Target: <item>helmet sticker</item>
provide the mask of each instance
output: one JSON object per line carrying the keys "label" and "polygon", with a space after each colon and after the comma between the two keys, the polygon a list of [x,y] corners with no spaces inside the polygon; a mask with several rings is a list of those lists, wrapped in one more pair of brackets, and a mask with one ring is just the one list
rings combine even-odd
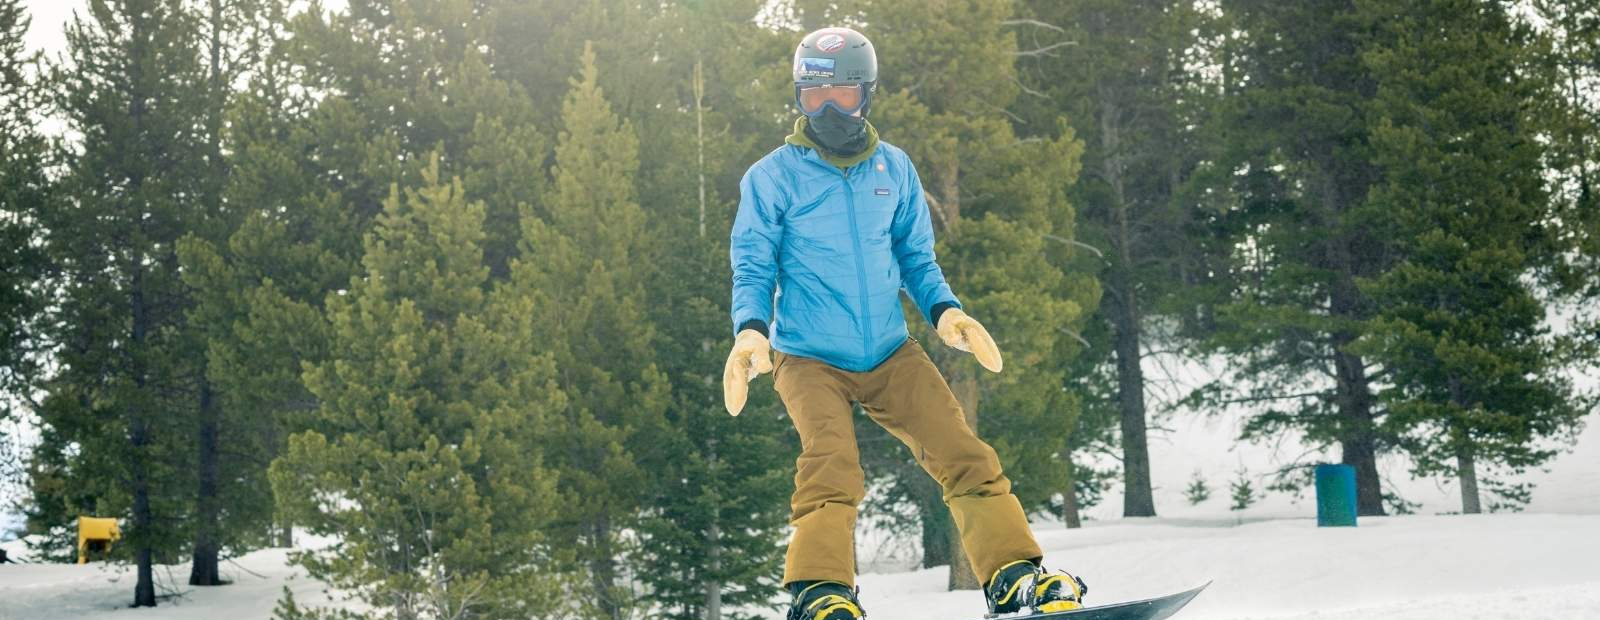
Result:
{"label": "helmet sticker", "polygon": [[816,45],[818,50],[825,53],[832,53],[845,47],[845,39],[841,35],[835,34],[828,34],[818,39]]}
{"label": "helmet sticker", "polygon": [[797,74],[800,78],[833,78],[835,75],[835,59],[829,58],[801,58]]}

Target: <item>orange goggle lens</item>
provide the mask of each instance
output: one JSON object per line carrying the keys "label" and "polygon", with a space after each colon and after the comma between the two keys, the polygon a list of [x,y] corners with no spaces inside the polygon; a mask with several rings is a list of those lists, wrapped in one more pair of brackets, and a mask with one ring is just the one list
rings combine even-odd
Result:
{"label": "orange goggle lens", "polygon": [[824,105],[831,102],[840,110],[847,113],[852,113],[862,105],[864,97],[864,89],[862,85],[827,85],[806,87],[799,89],[799,102],[803,112],[810,114],[814,114],[822,110]]}

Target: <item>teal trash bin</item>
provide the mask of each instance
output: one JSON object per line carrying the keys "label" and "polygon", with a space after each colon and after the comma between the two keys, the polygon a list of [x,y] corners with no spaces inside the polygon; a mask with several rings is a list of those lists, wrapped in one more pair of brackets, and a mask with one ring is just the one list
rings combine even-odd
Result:
{"label": "teal trash bin", "polygon": [[1354,466],[1339,464],[1318,464],[1315,470],[1315,478],[1317,502],[1317,522],[1319,527],[1335,527],[1346,526],[1353,527],[1357,525],[1356,485]]}

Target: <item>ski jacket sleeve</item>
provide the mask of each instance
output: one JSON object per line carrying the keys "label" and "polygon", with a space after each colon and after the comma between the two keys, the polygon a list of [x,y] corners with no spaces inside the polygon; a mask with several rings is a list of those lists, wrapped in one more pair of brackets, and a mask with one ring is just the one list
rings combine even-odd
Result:
{"label": "ski jacket sleeve", "polygon": [[747,170],[740,184],[740,201],[730,237],[730,257],[733,271],[731,314],[735,335],[746,322],[754,320],[770,325],[773,313],[774,285],[777,274],[777,259],[783,231],[780,207],[783,194],[769,173],[759,163]]}
{"label": "ski jacket sleeve", "polygon": [[899,265],[905,289],[924,317],[933,323],[932,313],[939,304],[949,304],[957,308],[963,307],[954,295],[937,263],[934,248],[935,241],[928,206],[918,174],[909,160],[902,155],[904,167],[907,171],[891,229],[893,254]]}

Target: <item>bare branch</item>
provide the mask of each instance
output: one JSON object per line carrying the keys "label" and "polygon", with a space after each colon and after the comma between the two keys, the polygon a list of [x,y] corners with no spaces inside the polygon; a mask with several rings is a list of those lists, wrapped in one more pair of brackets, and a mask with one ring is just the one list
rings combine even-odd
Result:
{"label": "bare branch", "polygon": [[1093,349],[1092,344],[1077,333],[1069,330],[1063,327],[1057,327],[1058,331],[1071,337],[1083,345],[1086,349]]}
{"label": "bare branch", "polygon": [[1048,95],[1040,91],[1030,88],[1019,79],[1013,77],[1013,81],[1023,93],[1035,97],[1045,99],[1051,99]]}
{"label": "bare branch", "polygon": [[1033,19],[1014,19],[1001,21],[1001,25],[1005,26],[1026,25],[1044,28],[1058,32],[1065,33],[1066,31],[1062,28],[1048,23]]}
{"label": "bare branch", "polygon": [[1045,56],[1055,56],[1049,52],[1057,48],[1076,45],[1077,41],[1062,41],[1039,48],[1031,50],[1019,51],[1013,53],[1014,56],[1026,56],[1030,57]]}
{"label": "bare branch", "polygon": [[1323,392],[1307,392],[1295,394],[1258,396],[1245,397],[1220,401],[1218,404],[1239,404],[1265,402],[1284,400],[1291,400],[1321,397],[1326,394]]}
{"label": "bare branch", "polygon": [[1059,242],[1064,244],[1077,246],[1088,250],[1093,253],[1099,258],[1104,259],[1104,253],[1100,250],[1092,246],[1073,239],[1066,238],[1047,233],[1042,236],[1047,239]]}

